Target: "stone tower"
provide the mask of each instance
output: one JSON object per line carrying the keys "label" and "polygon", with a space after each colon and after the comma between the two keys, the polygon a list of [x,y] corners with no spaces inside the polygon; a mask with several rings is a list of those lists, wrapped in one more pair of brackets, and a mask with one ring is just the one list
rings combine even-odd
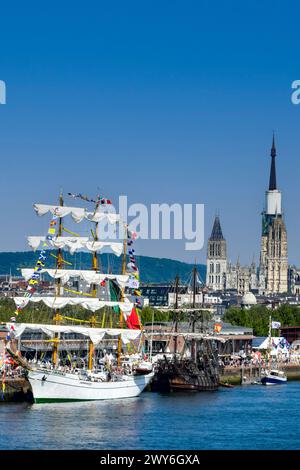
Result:
{"label": "stone tower", "polygon": [[261,246],[259,276],[259,294],[275,294],[288,292],[288,269],[287,246],[287,234],[281,207],[281,191],[277,190],[276,173],[276,163],[275,165],[276,152],[274,134],[271,152],[271,164],[269,184],[269,188],[266,194],[265,210],[262,214],[262,227]]}
{"label": "stone tower", "polygon": [[224,290],[226,286],[227,257],[227,252],[226,241],[223,236],[219,218],[217,215],[215,218],[213,227],[211,235],[208,240],[207,253],[207,266],[206,283],[207,287],[213,290],[218,291]]}

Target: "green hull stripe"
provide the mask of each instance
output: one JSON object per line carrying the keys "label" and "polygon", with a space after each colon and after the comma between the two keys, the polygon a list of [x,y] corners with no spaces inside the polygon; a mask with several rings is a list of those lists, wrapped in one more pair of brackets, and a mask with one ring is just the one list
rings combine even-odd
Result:
{"label": "green hull stripe", "polygon": [[58,398],[36,398],[38,399],[34,399],[34,403],[38,404],[45,403],[53,403],[74,402],[78,402],[83,401],[81,402],[88,401],[96,401],[98,400],[88,399],[79,399],[65,398],[67,399],[61,398],[62,399]]}

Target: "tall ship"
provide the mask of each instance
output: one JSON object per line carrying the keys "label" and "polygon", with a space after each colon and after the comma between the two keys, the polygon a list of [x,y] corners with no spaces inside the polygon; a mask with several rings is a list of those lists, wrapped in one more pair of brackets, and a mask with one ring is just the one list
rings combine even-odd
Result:
{"label": "tall ship", "polygon": [[[178,293],[179,279],[177,275],[175,282],[175,301],[174,306],[171,310],[173,318],[173,327],[171,332],[165,333],[174,341],[174,351],[170,354],[164,354],[162,358],[157,361],[156,374],[152,385],[152,389],[158,391],[184,391],[189,392],[214,391],[218,389],[220,384],[220,375],[217,343],[223,340],[219,337],[210,333],[206,325],[209,315],[202,305],[197,304],[196,300],[197,282],[198,275],[196,266],[193,271],[192,284],[192,293],[191,304],[184,307],[179,307],[178,302]],[[184,332],[180,331],[178,327],[183,319],[189,320],[189,331]],[[184,343],[184,347],[178,350],[178,343],[179,337]],[[196,324],[200,325],[200,330],[196,331]]]}
{"label": "tall ship", "polygon": [[[69,197],[81,199],[87,204],[93,204],[92,210],[80,207],[65,206],[62,194],[57,205],[34,204],[34,208],[38,216],[51,216],[46,236],[28,236],[28,242],[31,248],[40,251],[35,267],[22,269],[22,274],[29,285],[23,297],[14,297],[16,308],[15,316],[7,326],[9,330],[7,350],[14,360],[26,369],[35,402],[51,402],[120,399],[139,396],[153,378],[152,366],[142,356],[143,336],[139,312],[142,302],[139,290],[139,274],[133,248],[135,235],[114,211],[110,200],[98,196],[93,200],[80,194],[76,195],[69,193]],[[22,358],[16,346],[24,334],[37,331],[50,349],[50,356],[46,361],[41,355],[35,360],[29,362]],[[31,303],[44,304],[52,310],[52,324],[21,323],[23,310]],[[72,256],[77,250],[91,252],[91,269],[76,269],[70,268],[71,263],[65,259],[65,250],[69,250]],[[112,253],[118,257],[122,256],[121,274],[103,273],[101,269],[99,253]],[[77,224],[86,222],[92,236],[81,236],[67,228],[65,222],[70,215]],[[45,294],[38,288],[43,274],[54,280],[55,288],[53,295]],[[67,345],[71,337],[85,345],[85,350],[72,357]],[[72,314],[64,315],[63,308],[70,305],[77,313],[88,311],[88,318],[84,315],[85,319]],[[101,237],[104,232],[105,226],[109,234],[114,234],[115,239]],[[55,258],[55,267],[50,269],[48,265],[50,256]],[[73,279],[77,280],[77,289],[69,282]]]}

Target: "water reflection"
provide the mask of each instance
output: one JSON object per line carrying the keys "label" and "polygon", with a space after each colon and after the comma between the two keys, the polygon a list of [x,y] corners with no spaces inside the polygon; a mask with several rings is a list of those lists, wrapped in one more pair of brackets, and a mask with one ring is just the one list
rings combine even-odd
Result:
{"label": "water reflection", "polygon": [[300,382],[291,382],[285,386],[275,387],[263,387],[253,386],[230,389],[222,389],[218,392],[165,394],[144,393],[140,397],[115,401],[38,404],[4,404],[0,406],[1,427],[0,448],[5,449],[174,449],[259,449],[263,448],[286,449],[295,449],[300,447],[300,410],[298,404]]}

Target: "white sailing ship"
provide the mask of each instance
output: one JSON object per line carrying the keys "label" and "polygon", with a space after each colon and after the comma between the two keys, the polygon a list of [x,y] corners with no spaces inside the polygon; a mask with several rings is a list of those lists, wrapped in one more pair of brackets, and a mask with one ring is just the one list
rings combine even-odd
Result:
{"label": "white sailing ship", "polygon": [[[22,309],[30,302],[42,302],[54,310],[53,325],[16,323],[8,325],[15,339],[20,338],[25,331],[40,331],[49,338],[53,345],[52,359],[51,364],[28,365],[28,379],[32,388],[34,402],[102,400],[137,397],[147,386],[153,377],[152,365],[146,364],[141,355],[135,366],[130,368],[122,367],[122,348],[141,337],[142,333],[141,329],[131,329],[122,327],[136,306],[130,297],[125,294],[126,287],[138,284],[126,259],[127,249],[127,235],[122,242],[101,241],[98,237],[98,223],[104,221],[110,224],[121,223],[119,214],[104,211],[98,202],[93,212],[77,207],[65,207],[61,196],[59,205],[34,204],[34,208],[39,216],[49,213],[56,216],[58,221],[58,229],[52,237],[34,236],[28,237],[29,245],[35,250],[41,245],[57,249],[57,261],[55,269],[47,269],[45,264],[39,266],[38,271],[55,279],[56,287],[55,296],[29,295],[14,298],[17,308]],[[82,367],[60,367],[59,362],[59,352],[63,346],[64,334],[74,333],[88,341],[88,362]],[[85,249],[92,252],[92,270],[65,269],[62,253],[62,249],[68,249],[72,254],[77,250]],[[70,214],[76,223],[86,220],[95,224],[94,230],[91,230],[93,238],[77,236],[63,236],[64,227],[61,220]],[[97,253],[109,251],[118,256],[123,255],[122,274],[106,274],[99,271]],[[108,339],[117,341],[117,363],[99,367],[95,357],[95,348]],[[79,306],[91,312],[89,327],[66,324],[66,320],[60,310],[67,305]],[[104,309],[119,309],[119,328],[106,328],[102,319],[102,327],[98,329],[96,313]],[[97,295],[99,285],[112,281],[119,286],[119,300],[102,300]],[[80,278],[90,285],[90,293],[75,292],[65,287],[71,277]],[[34,275],[35,269],[22,269],[22,276],[28,281]],[[72,296],[65,294],[72,291]],[[139,362],[143,366],[138,368]]]}

